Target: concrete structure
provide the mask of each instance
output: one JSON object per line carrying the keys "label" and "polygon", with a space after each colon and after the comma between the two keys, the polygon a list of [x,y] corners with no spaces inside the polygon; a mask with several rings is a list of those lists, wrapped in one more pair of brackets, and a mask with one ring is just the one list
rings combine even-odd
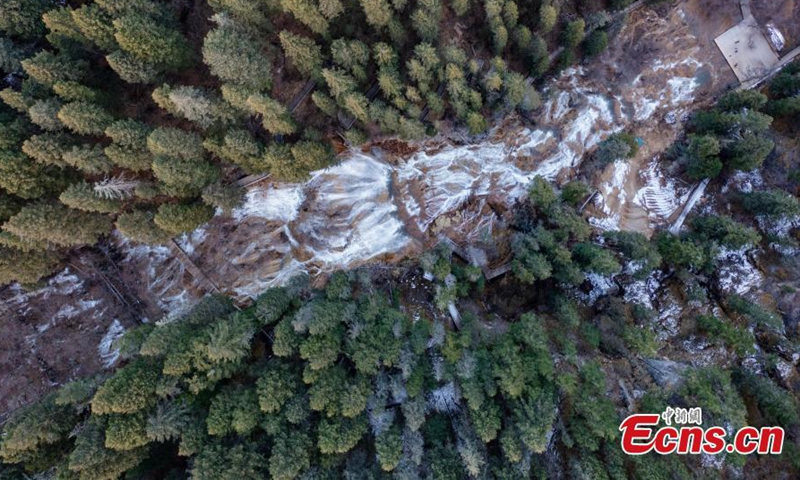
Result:
{"label": "concrete structure", "polygon": [[766,75],[780,60],[752,15],[747,15],[741,22],[716,38],[715,42],[740,82]]}

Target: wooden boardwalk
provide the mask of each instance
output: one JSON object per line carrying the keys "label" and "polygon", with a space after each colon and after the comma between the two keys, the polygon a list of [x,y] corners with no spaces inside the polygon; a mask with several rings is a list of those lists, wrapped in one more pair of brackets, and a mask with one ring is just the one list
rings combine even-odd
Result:
{"label": "wooden boardwalk", "polygon": [[485,253],[482,250],[470,247],[466,249],[448,237],[440,234],[438,237],[440,241],[448,246],[452,251],[456,255],[465,261],[472,265],[480,267],[486,280],[490,280],[511,271],[511,261],[507,262],[495,268],[489,268]]}
{"label": "wooden boardwalk", "polygon": [[215,283],[197,266],[175,240],[170,240],[168,246],[177,259],[183,264],[186,269],[198,283],[201,286],[207,291],[215,293],[221,293],[221,291]]}

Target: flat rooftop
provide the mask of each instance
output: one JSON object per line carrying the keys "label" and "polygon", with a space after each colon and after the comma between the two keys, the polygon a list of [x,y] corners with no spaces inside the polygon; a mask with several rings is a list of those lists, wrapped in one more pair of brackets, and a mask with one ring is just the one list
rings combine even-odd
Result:
{"label": "flat rooftop", "polygon": [[761,76],[768,72],[778,62],[779,58],[773,50],[764,34],[759,27],[754,17],[750,15],[740,23],[726,31],[715,39],[715,42],[740,82]]}

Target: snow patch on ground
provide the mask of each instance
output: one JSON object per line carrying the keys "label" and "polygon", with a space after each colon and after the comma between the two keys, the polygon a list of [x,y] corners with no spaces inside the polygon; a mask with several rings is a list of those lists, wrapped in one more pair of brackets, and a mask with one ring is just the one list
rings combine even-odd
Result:
{"label": "snow patch on ground", "polygon": [[270,220],[289,222],[295,219],[305,198],[301,184],[281,184],[262,187],[255,187],[248,190],[244,203],[241,207],[234,210],[232,214],[235,220],[240,221],[249,217],[258,217]]}
{"label": "snow patch on ground", "polygon": [[125,330],[121,323],[115,318],[109,327],[106,333],[102,338],[98,346],[98,351],[100,358],[103,363],[104,368],[109,368],[113,366],[119,357],[119,348],[114,347],[115,342],[124,334]]}
{"label": "snow patch on ground", "polygon": [[637,191],[633,199],[633,203],[645,209],[648,213],[651,225],[655,225],[666,221],[688,198],[688,188],[678,185],[674,179],[666,177],[660,168],[658,157],[654,157],[638,174],[643,186]]}
{"label": "snow patch on ground", "polygon": [[734,293],[739,295],[743,295],[749,292],[753,289],[761,285],[764,279],[762,274],[751,262],[746,254],[747,246],[737,250],[731,250],[722,248],[716,258],[718,267],[716,271],[718,282],[718,286],[720,290],[728,294]]}

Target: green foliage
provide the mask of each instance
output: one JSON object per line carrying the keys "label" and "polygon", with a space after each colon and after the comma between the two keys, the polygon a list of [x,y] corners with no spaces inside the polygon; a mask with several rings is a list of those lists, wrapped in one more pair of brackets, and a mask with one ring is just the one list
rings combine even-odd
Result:
{"label": "green foliage", "polygon": [[691,242],[673,235],[666,232],[660,232],[656,237],[656,243],[658,251],[667,266],[676,267],[683,267],[697,269],[701,267],[705,261],[705,256],[703,250]]}
{"label": "green foliage", "polygon": [[212,206],[221,209],[224,213],[229,214],[236,208],[240,206],[244,201],[245,193],[244,189],[233,184],[229,185],[218,182],[205,187],[202,194],[203,201]]}
{"label": "green foliage", "polygon": [[34,203],[25,206],[4,225],[4,230],[27,242],[50,244],[66,247],[96,243],[101,235],[109,233],[111,228],[111,222],[109,218],[101,214],[78,211],[58,204],[42,203]]}
{"label": "green foliage", "polygon": [[290,60],[294,68],[303,76],[315,77],[319,77],[321,73],[323,58],[321,47],[315,43],[312,39],[302,36],[294,34],[288,31],[284,30],[279,35],[282,47],[286,55]]}
{"label": "green foliage", "polygon": [[598,55],[607,49],[608,45],[608,37],[605,31],[601,30],[595,30],[586,38],[586,55],[593,57]]}
{"label": "green foliage", "polygon": [[743,396],[754,398],[758,408],[764,418],[764,424],[780,426],[786,429],[798,424],[798,407],[796,399],[788,392],[781,388],[768,378],[765,378],[744,370],[736,370],[733,376],[734,382]]}
{"label": "green foliage", "polygon": [[121,214],[116,221],[116,227],[121,234],[127,238],[136,242],[151,244],[165,243],[170,240],[170,235],[155,224],[153,213],[145,210],[133,210],[135,211]]}
{"label": "green foliage", "polygon": [[310,0],[280,0],[281,8],[286,12],[290,13],[300,22],[306,25],[315,33],[321,35],[326,35],[329,24],[328,20],[320,11],[316,4]]}
{"label": "green foliage", "polygon": [[539,28],[543,33],[547,33],[551,31],[556,24],[558,17],[558,11],[554,5],[543,3],[540,8],[539,13]]}
{"label": "green foliage", "polygon": [[191,61],[192,54],[191,49],[187,41],[175,27],[149,15],[134,11],[130,11],[113,20],[114,37],[121,49],[139,61],[152,65],[159,69],[169,71],[176,71],[189,65]]}
{"label": "green foliage", "polygon": [[376,437],[375,444],[376,453],[382,470],[387,471],[391,471],[395,469],[401,460],[403,451],[403,444],[401,434],[398,428],[393,427],[386,430]]}
{"label": "green foliage", "polygon": [[132,414],[153,406],[156,399],[154,394],[159,375],[158,365],[151,361],[143,359],[137,359],[121,369],[98,389],[91,403],[93,413],[98,414]]}
{"label": "green foliage", "polygon": [[687,174],[692,178],[698,180],[704,178],[713,178],[719,175],[722,169],[723,165],[718,156],[721,150],[720,144],[714,136],[708,135],[690,135],[687,150],[688,161]]}
{"label": "green foliage", "polygon": [[71,14],[76,26],[84,36],[100,48],[100,49],[110,51],[115,49],[117,44],[114,35],[114,28],[111,23],[112,17],[96,4],[88,4],[72,11]]}
{"label": "green foliage", "polygon": [[221,443],[215,442],[203,448],[196,458],[191,468],[191,477],[200,480],[232,480],[236,479],[253,480],[264,478],[267,467],[267,460],[250,444],[240,444],[229,447]]}
{"label": "green foliage", "polygon": [[269,87],[271,83],[271,63],[270,58],[266,56],[263,50],[263,42],[244,29],[237,28],[235,24],[224,22],[205,36],[202,52],[204,61],[209,67],[212,73],[223,81],[255,89],[261,89]]}
{"label": "green foliage", "polygon": [[595,159],[604,165],[614,162],[618,160],[623,160],[634,157],[638,151],[638,145],[634,137],[627,133],[616,133],[611,135],[600,143],[594,155]]}
{"label": "green foliage", "polygon": [[77,134],[88,135],[103,135],[106,129],[113,121],[113,117],[101,107],[87,102],[72,102],[64,105],[58,112],[58,117],[65,126]]}
{"label": "green foliage", "polygon": [[641,279],[647,277],[652,271],[660,266],[662,259],[658,249],[642,234],[637,232],[619,231],[608,231],[604,233],[604,237],[613,247],[617,249],[628,259],[636,263],[636,270],[633,274],[635,278]]}
{"label": "green foliage", "polygon": [[211,219],[214,213],[214,209],[207,205],[196,202],[191,203],[171,204],[164,204],[159,207],[157,212],[153,218],[155,225],[168,234],[175,235],[186,232],[190,232]]}
{"label": "green foliage", "polygon": [[59,196],[59,200],[68,207],[89,212],[110,213],[118,212],[121,208],[122,204],[121,200],[101,197],[96,193],[91,185],[85,182],[82,182],[71,185]]}
{"label": "green foliage", "polygon": [[38,100],[28,109],[28,114],[32,122],[45,130],[52,131],[57,131],[63,128],[63,124],[59,119],[57,115],[62,105],[58,99],[53,98],[42,100]]}
{"label": "green foliage", "polygon": [[691,223],[693,233],[705,240],[715,240],[721,245],[735,250],[747,245],[756,245],[760,242],[761,238],[755,229],[746,226],[737,222],[730,217],[719,215],[703,215],[693,219]]}
{"label": "green foliage", "polygon": [[735,351],[739,356],[743,356],[753,351],[753,347],[755,340],[752,334],[748,331],[737,327],[729,322],[723,321],[712,315],[702,315],[697,317],[697,324],[699,329],[703,332],[707,334],[709,338],[715,340],[719,339]]}
{"label": "green foliage", "polygon": [[743,207],[748,211],[754,214],[777,218],[785,216],[792,216],[800,213],[800,203],[796,197],[782,190],[772,189],[774,190],[758,191],[741,194],[741,202]]}
{"label": "green foliage", "polygon": [[88,67],[87,61],[73,59],[62,53],[56,54],[44,50],[31,57],[21,61],[22,68],[32,79],[41,84],[47,86],[51,86],[58,81],[80,81],[86,74]]}
{"label": "green foliage", "polygon": [[585,29],[586,25],[584,19],[578,19],[567,23],[563,33],[563,41],[566,49],[577,47],[583,40],[585,36]]}
{"label": "green foliage", "polygon": [[74,177],[70,172],[66,172],[54,167],[33,162],[23,153],[10,150],[0,150],[0,186],[7,192],[23,199],[34,199],[62,191]]}

